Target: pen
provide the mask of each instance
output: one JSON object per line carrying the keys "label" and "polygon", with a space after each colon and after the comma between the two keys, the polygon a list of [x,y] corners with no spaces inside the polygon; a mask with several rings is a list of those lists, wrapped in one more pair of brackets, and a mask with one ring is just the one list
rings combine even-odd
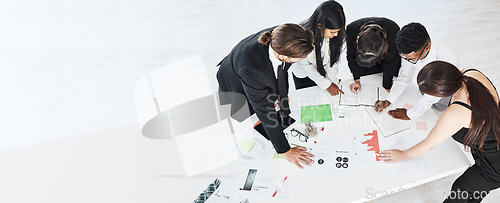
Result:
{"label": "pen", "polygon": [[306,148],[306,147],[299,145],[291,143],[290,144],[296,147],[302,147]]}
{"label": "pen", "polygon": [[[272,196],[272,197],[276,197],[275,196],[277,193],[277,189]],[[287,176],[286,176],[282,182],[285,182],[287,178]]]}

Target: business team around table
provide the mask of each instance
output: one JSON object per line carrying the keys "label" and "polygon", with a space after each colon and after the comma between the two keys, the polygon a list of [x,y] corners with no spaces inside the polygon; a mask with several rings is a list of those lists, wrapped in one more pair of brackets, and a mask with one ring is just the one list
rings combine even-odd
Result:
{"label": "business team around table", "polygon": [[393,118],[408,120],[418,118],[431,108],[443,112],[436,125],[425,139],[406,151],[394,150],[385,150],[380,153],[384,162],[396,162],[411,159],[423,154],[450,137],[470,148],[475,164],[470,167],[453,183],[452,191],[463,195],[450,195],[444,202],[480,202],[489,191],[500,187],[500,118],[499,97],[495,88],[489,79],[478,70],[469,68],[459,71],[458,66],[458,59],[452,50],[429,35],[425,27],[419,23],[409,23],[401,28],[392,20],[380,17],[369,17],[356,20],[346,26],[346,22],[343,8],[337,1],[329,0],[320,4],[309,18],[298,24],[289,23],[265,29],[247,37],[238,43],[232,50],[219,64],[217,75],[221,104],[231,104],[231,114],[236,120],[251,125],[266,138],[271,141],[277,153],[284,155],[285,159],[300,168],[313,163],[314,156],[303,147],[290,147],[283,130],[295,121],[290,116],[288,101],[288,72],[292,72],[296,89],[317,86],[333,96],[344,93],[338,86],[340,80],[337,77],[341,52],[347,47],[347,59],[354,81],[349,90],[356,93],[363,88],[360,82],[361,76],[379,73],[383,75],[382,85],[389,93],[386,99],[377,101],[374,105],[375,110],[380,112],[396,101],[410,82],[414,81],[423,95],[412,109],[398,108],[388,112]]}

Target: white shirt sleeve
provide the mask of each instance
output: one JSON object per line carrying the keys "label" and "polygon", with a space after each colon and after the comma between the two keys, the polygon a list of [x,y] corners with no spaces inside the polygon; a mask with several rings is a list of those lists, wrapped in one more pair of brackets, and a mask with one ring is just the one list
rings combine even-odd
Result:
{"label": "white shirt sleeve", "polygon": [[426,94],[424,94],[419,100],[416,105],[416,106],[412,108],[407,111],[407,116],[412,120],[417,118],[423,115],[426,111],[430,109],[433,104],[438,102],[438,101],[442,98],[433,96]]}
{"label": "white shirt sleeve", "polygon": [[394,81],[393,85],[386,99],[387,100],[392,103],[394,103],[399,97],[403,92],[411,81],[415,73],[415,66],[406,61],[402,59],[402,65],[399,71],[398,76]]}
{"label": "white shirt sleeve", "polygon": [[436,54],[437,54],[436,59],[441,61],[445,61],[450,63],[454,65],[460,70],[459,63],[459,59],[458,57],[453,50],[449,48],[446,44],[443,43],[439,43],[439,46],[437,47]]}
{"label": "white shirt sleeve", "polygon": [[[444,44],[440,43],[439,41],[435,41],[431,48],[431,53],[424,59],[415,65],[410,63],[402,58],[402,65],[398,74],[398,76],[395,80],[390,92],[386,99],[392,103],[396,101],[406,88],[412,80],[416,80],[417,70],[419,71],[422,67],[430,62],[437,60],[445,61],[453,64],[458,67],[459,60],[455,53],[449,48]],[[426,111],[430,109],[433,104],[438,102],[441,98],[432,96],[430,95],[424,94],[419,100],[414,108],[408,110],[407,114],[410,119],[415,119],[423,115]],[[419,65],[418,69],[416,66]],[[418,81],[414,81],[415,83]]]}
{"label": "white shirt sleeve", "polygon": [[296,66],[297,71],[303,71],[305,74],[307,76],[313,81],[321,88],[319,89],[325,90],[330,86],[332,82],[337,84],[338,78],[337,80],[338,67],[335,63],[333,67],[329,67],[328,65],[324,67],[328,77],[322,76],[318,71],[317,72],[315,51],[313,50],[307,57],[297,62],[297,68]]}
{"label": "white shirt sleeve", "polygon": [[334,66],[329,67],[328,65],[326,66],[325,67],[325,71],[326,69],[327,76],[331,82],[337,84],[338,86],[339,79],[337,77],[339,67],[339,63],[338,62],[333,65]]}

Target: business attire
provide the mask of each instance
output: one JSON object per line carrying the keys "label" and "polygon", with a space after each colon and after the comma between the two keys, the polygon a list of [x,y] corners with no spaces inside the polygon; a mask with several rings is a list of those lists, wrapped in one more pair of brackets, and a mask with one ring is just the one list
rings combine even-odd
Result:
{"label": "business attire", "polygon": [[[346,40],[347,46],[347,55],[348,65],[355,80],[359,80],[361,76],[369,75],[382,72],[383,76],[382,86],[386,89],[391,89],[392,85],[393,77],[397,76],[399,70],[401,65],[401,60],[395,44],[396,36],[400,29],[398,25],[393,21],[387,18],[373,17],[363,18],[355,21],[349,24],[346,29],[347,36]],[[364,67],[359,65],[356,60],[357,48],[357,37],[364,25],[368,24],[376,24],[385,29],[388,42],[388,48],[387,53],[379,63],[371,67]]]}
{"label": "business attire", "polygon": [[323,66],[327,75],[323,76],[318,72],[316,64],[316,54],[315,49],[305,58],[292,65],[290,69],[294,76],[294,80],[296,89],[299,89],[316,85],[321,88],[319,89],[325,90],[333,83],[338,84],[339,80],[336,76],[337,76],[339,67],[338,62],[330,66],[330,49],[329,47],[330,39],[326,38],[323,41],[321,49],[321,55],[323,62]]}
{"label": "business attire", "polygon": [[[288,105],[288,90],[287,71],[291,64],[287,63],[283,63],[276,59],[270,46],[259,43],[258,39],[265,31],[272,31],[274,27],[268,28],[249,36],[238,43],[232,50],[219,64],[220,65],[217,75],[221,104],[231,104],[231,116],[240,122],[255,113],[260,121],[265,132],[260,133],[270,140],[278,153],[286,153],[290,148],[288,142],[282,130],[294,121],[289,115],[290,111]],[[241,115],[241,111],[249,113]]]}
{"label": "business attire", "polygon": [[[467,202],[480,202],[485,195],[490,191],[500,187],[500,152],[497,147],[497,141],[493,129],[490,129],[483,144],[483,151],[479,151],[479,146],[471,146],[472,155],[476,163],[470,167],[460,176],[454,182],[451,190],[455,192],[455,196],[461,192],[467,192],[469,198]],[[462,128],[452,136],[453,139],[463,144],[465,136],[468,132],[470,128]],[[450,195],[445,202],[464,202],[467,200],[454,198]],[[472,109],[469,105],[459,101],[452,102],[472,111]],[[464,74],[470,71],[479,71],[475,69],[469,69],[464,72]],[[477,190],[476,194],[473,193]]]}
{"label": "business attire", "polygon": [[[387,100],[392,103],[396,101],[406,88],[412,80],[418,87],[417,80],[417,76],[419,72],[423,67],[429,63],[437,60],[442,61],[448,62],[458,67],[459,63],[458,58],[453,51],[444,44],[438,41],[433,39],[431,42],[431,47],[429,52],[425,58],[418,60],[416,64],[413,64],[403,59],[402,59],[402,65],[391,89],[391,90],[386,99]],[[423,115],[426,111],[430,109],[432,105],[438,103],[441,99],[447,106],[448,102],[439,97],[432,96],[424,93],[415,106],[407,111],[407,116],[411,119],[415,119]],[[445,100],[449,100],[449,98]]]}

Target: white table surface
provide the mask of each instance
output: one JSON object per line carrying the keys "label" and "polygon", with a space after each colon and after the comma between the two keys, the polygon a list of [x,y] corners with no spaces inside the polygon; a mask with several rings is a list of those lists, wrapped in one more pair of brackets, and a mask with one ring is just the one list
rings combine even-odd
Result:
{"label": "white table surface", "polygon": [[[415,166],[424,169],[413,174],[410,169],[406,172],[397,171],[398,168],[389,163],[365,163],[361,161],[350,162],[352,167],[350,172],[338,174],[323,171],[310,170],[306,165],[305,169],[300,169],[294,165],[284,160],[257,160],[238,162],[244,167],[262,170],[272,170],[276,171],[275,181],[279,181],[286,177],[290,184],[289,193],[284,197],[271,197],[270,193],[263,197],[249,199],[258,202],[319,202],[323,201],[340,202],[365,202],[385,195],[403,190],[459,172],[463,171],[471,164],[452,139],[448,139],[424,155],[418,158],[423,161],[424,166]],[[317,136],[355,136],[351,134],[343,134],[340,126],[353,125],[359,127],[351,127],[351,133],[368,132],[377,129],[367,114],[361,115],[365,110],[360,107],[348,107],[345,118],[340,119],[334,115],[333,128],[339,128],[335,133],[326,135],[322,134]],[[379,133],[379,140],[381,144],[390,139],[407,139],[403,136],[414,136],[408,139],[416,143],[426,137],[428,133],[434,126],[438,118],[433,110],[429,110],[421,117],[415,120],[409,121],[411,129],[386,138]],[[317,86],[296,91],[292,89],[290,93],[290,104],[293,118],[298,118],[298,111],[302,101],[306,100],[307,104],[333,104],[338,101],[338,96],[331,96],[325,91],[321,91]],[[388,108],[401,107],[407,103],[414,106],[421,94],[414,84],[410,84],[404,94],[393,104]],[[381,86],[381,73],[361,78],[361,84]],[[415,130],[415,121],[427,122],[427,130]],[[381,99],[385,98],[387,92],[381,87]],[[353,80],[344,80],[341,84],[348,86]],[[318,97],[311,99],[304,99],[303,97],[311,98],[315,93]],[[381,150],[385,149],[381,145]]]}

